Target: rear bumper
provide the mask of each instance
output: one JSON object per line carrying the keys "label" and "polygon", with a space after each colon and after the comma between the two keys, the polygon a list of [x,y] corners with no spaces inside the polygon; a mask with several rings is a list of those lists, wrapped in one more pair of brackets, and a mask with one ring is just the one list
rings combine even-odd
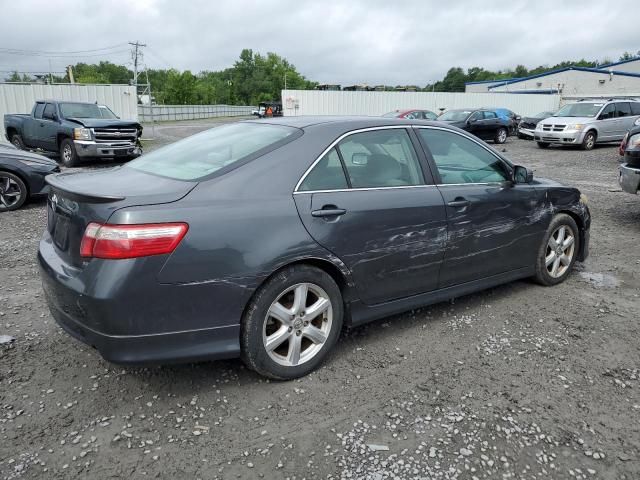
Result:
{"label": "rear bumper", "polygon": [[626,164],[624,164],[619,167],[619,183],[623,191],[627,193],[633,194],[637,194],[640,187],[640,168],[636,168],[630,167]]}
{"label": "rear bumper", "polygon": [[125,157],[132,158],[140,156],[142,153],[141,149],[137,146],[133,144],[125,144],[127,145],[118,144],[98,143],[91,141],[80,141],[76,140],[74,143],[77,156],[83,158],[110,158]]}
{"label": "rear bumper", "polygon": [[45,298],[56,322],[72,336],[97,349],[106,360],[121,364],[164,364],[239,357],[240,319],[248,295],[246,289],[208,284],[191,286],[159,284],[153,276],[146,275],[137,267],[147,268],[143,262],[107,261],[92,260],[89,266],[80,269],[63,262],[46,231],[39,248],[38,259]]}

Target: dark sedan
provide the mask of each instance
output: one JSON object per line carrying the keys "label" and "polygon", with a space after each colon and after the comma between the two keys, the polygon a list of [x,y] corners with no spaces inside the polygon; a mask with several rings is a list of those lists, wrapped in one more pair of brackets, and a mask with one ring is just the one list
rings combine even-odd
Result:
{"label": "dark sedan", "polygon": [[517,136],[521,139],[528,139],[533,140],[535,136],[534,132],[538,123],[545,119],[553,116],[555,112],[551,111],[545,111],[534,115],[530,117],[523,117],[518,125],[518,131]]}
{"label": "dark sedan", "polygon": [[45,182],[45,176],[60,171],[55,161],[39,155],[15,149],[12,145],[0,145],[0,213],[20,208],[30,197],[46,194],[49,189]]}
{"label": "dark sedan", "polygon": [[247,121],[215,128],[155,151],[121,167],[84,173],[65,173],[49,177],[48,226],[39,248],[39,260],[46,298],[55,319],[70,334],[97,348],[106,359],[118,363],[167,363],[241,356],[249,367],[266,376],[283,379],[299,377],[316,368],[330,351],[344,325],[355,326],[372,320],[522,278],[533,277],[546,286],[565,281],[575,263],[588,256],[590,216],[586,201],[577,189],[539,178],[463,131],[438,122],[376,118],[288,117],[264,121]]}
{"label": "dark sedan", "polygon": [[488,109],[453,109],[448,110],[438,117],[438,120],[462,129],[484,140],[490,140],[497,144],[501,144],[505,143],[509,134],[510,125],[508,121],[500,117],[496,111]]}

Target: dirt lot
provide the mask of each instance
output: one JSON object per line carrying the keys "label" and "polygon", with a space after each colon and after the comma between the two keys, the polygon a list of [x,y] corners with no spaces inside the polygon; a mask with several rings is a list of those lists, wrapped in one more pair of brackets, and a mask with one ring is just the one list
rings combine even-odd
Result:
{"label": "dirt lot", "polygon": [[[22,210],[0,216],[0,333],[17,338],[12,345],[0,345],[0,478],[151,478],[428,479],[640,479],[640,198],[621,193],[616,183],[618,155],[614,146],[600,147],[591,152],[561,149],[538,150],[533,142],[511,139],[504,147],[513,161],[533,167],[536,174],[577,186],[589,196],[593,217],[591,255],[564,284],[550,289],[523,281],[390,318],[345,333],[325,367],[298,382],[268,382],[244,368],[239,360],[170,367],[124,368],[106,363],[96,352],[64,334],[50,316],[42,297],[35,256],[38,240],[45,226],[44,202],[32,203]],[[156,128],[157,143],[164,143],[207,127],[206,121]]]}

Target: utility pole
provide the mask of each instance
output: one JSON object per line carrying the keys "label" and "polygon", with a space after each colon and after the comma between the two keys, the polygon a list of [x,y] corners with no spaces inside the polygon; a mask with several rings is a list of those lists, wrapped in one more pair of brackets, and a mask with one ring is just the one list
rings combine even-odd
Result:
{"label": "utility pole", "polygon": [[141,61],[143,55],[141,51],[139,51],[141,47],[145,47],[148,45],[139,43],[139,41],[134,42],[128,42],[132,47],[132,57],[134,64],[134,77],[133,81],[137,88],[138,82],[138,72],[139,56]]}

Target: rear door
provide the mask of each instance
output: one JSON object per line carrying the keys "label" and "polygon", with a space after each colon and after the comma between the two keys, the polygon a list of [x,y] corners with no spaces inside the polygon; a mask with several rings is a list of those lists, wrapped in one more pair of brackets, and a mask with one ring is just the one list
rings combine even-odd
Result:
{"label": "rear door", "polygon": [[40,147],[40,132],[42,121],[42,117],[45,106],[45,102],[37,102],[34,109],[32,117],[26,119],[24,123],[24,140],[26,144],[31,147]]}
{"label": "rear door", "polygon": [[541,198],[533,185],[523,184],[514,185],[511,181],[510,166],[484,145],[456,132],[435,127],[417,127],[416,131],[431,159],[433,170],[447,209],[448,219],[448,241],[440,276],[439,288],[460,284],[527,267],[533,267],[543,234],[551,213],[545,210]]}
{"label": "rear door", "polygon": [[416,140],[411,131],[403,127],[379,127],[346,133],[321,157],[300,181],[294,196],[302,221],[310,234],[317,242],[342,260],[352,273],[358,293],[364,303],[373,304],[437,289],[439,271],[445,247],[447,220],[442,197],[425,166],[423,152],[415,149]]}

